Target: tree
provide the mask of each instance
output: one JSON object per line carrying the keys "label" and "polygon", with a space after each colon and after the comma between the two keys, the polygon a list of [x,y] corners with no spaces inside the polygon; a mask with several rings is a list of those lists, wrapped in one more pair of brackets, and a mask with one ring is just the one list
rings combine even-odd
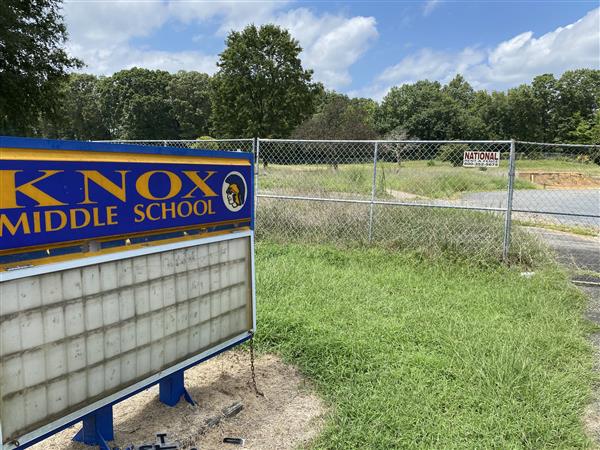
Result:
{"label": "tree", "polygon": [[87,74],[70,74],[65,82],[61,84],[55,117],[45,118],[41,122],[41,133],[45,136],[54,138],[86,140],[102,140],[110,138],[110,134],[104,123],[100,108],[101,102],[99,87],[100,81],[96,76]]}
{"label": "tree", "polygon": [[507,95],[507,112],[506,116],[505,131],[510,138],[528,141],[536,141],[540,133],[538,122],[539,117],[538,112],[535,107],[535,98],[531,86],[524,84],[515,88],[509,89]]}
{"label": "tree", "polygon": [[210,124],[211,105],[210,100],[210,76],[204,73],[180,71],[172,76],[167,88],[167,94],[170,100],[174,116],[178,123],[179,131],[179,138],[184,139],[195,139],[201,136],[209,134]]}
{"label": "tree", "polygon": [[67,55],[63,48],[67,35],[63,19],[59,12],[59,0],[3,0],[0,4],[0,134],[33,134],[40,114],[50,115],[54,114],[54,107],[61,81],[65,79],[67,69],[80,67],[82,63],[78,60]]}
{"label": "tree", "polygon": [[315,98],[321,86],[312,82],[312,71],[303,69],[299,56],[301,49],[297,41],[290,36],[289,32],[274,25],[265,25],[258,28],[251,24],[240,32],[232,31],[227,37],[226,48],[220,55],[218,64],[219,69],[213,80],[212,111],[212,124],[215,135],[229,137],[251,136],[272,137],[287,137],[293,129],[313,112]]}
{"label": "tree", "polygon": [[552,74],[545,74],[534,77],[531,87],[533,100],[532,106],[536,119],[536,129],[534,133],[534,139],[544,142],[552,142],[555,136],[555,129],[553,125],[555,118],[557,103],[559,96],[557,81]]}
{"label": "tree", "polygon": [[377,116],[377,122],[379,131],[385,134],[393,130],[403,130],[410,136],[420,139],[430,140],[461,139],[470,139],[479,137],[484,127],[481,121],[471,115],[471,107],[475,97],[472,87],[458,74],[448,85],[444,87],[437,81],[432,82],[427,80],[392,88],[383,100]]}
{"label": "tree", "polygon": [[374,128],[372,116],[372,104],[364,99],[350,99],[343,94],[333,93],[327,96],[326,103],[320,105],[320,110],[297,127],[291,136],[300,139],[332,139],[367,140],[377,138],[377,133]]}
{"label": "tree", "polygon": [[557,142],[569,142],[571,134],[579,124],[580,120],[575,116],[578,112],[583,120],[591,120],[596,111],[600,108],[600,70],[584,69],[578,69],[578,70],[566,71],[560,78],[557,83],[557,96],[555,117],[553,127],[556,133],[554,139]]}
{"label": "tree", "polygon": [[179,135],[178,125],[167,91],[172,76],[166,71],[133,68],[128,70],[123,70],[101,80],[99,88],[100,94],[101,111],[104,123],[113,139],[176,139]]}

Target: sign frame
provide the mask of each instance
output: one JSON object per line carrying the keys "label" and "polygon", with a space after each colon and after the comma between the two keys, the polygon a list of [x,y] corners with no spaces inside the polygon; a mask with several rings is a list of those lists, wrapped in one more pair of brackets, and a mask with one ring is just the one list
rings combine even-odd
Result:
{"label": "sign frame", "polygon": [[[48,164],[59,165],[62,161],[66,164],[73,164],[78,162],[77,157],[82,158],[82,164],[115,164],[128,165],[129,169],[135,168],[141,170],[145,168],[153,172],[169,172],[165,170],[154,170],[165,165],[178,166],[185,174],[185,166],[198,166],[203,165],[207,167],[217,166],[228,167],[223,163],[230,159],[233,171],[244,166],[248,167],[247,173],[248,183],[252,188],[252,192],[246,192],[247,197],[251,194],[253,198],[247,198],[244,203],[245,219],[250,222],[250,228],[254,229],[255,210],[254,192],[255,165],[254,156],[251,152],[190,149],[182,149],[171,147],[158,147],[129,144],[120,144],[100,142],[59,141],[55,140],[28,138],[20,138],[0,136],[0,162],[5,166],[9,165],[15,161],[26,160],[34,164],[42,161]],[[152,234],[175,232],[192,228],[208,227],[221,225],[225,226],[232,221],[226,219],[235,217],[236,210],[230,209],[228,204],[216,213],[221,219],[197,223],[193,221],[194,215],[188,220],[179,216],[163,225],[164,219],[155,226],[149,212],[145,218],[130,225],[136,229],[122,230],[127,224],[120,224],[120,217],[118,224],[112,224],[113,231],[107,232],[94,232],[96,227],[87,226],[83,228],[77,225],[77,233],[73,224],[73,233],[68,235],[68,239],[55,237],[55,230],[42,231],[36,230],[28,236],[39,241],[47,235],[54,237],[55,241],[45,242],[37,242],[16,248],[14,247],[0,248],[0,255],[9,253],[20,253],[53,247],[73,246],[86,241],[103,241],[125,235],[130,237],[145,236]],[[38,204],[36,207],[46,210],[39,213],[37,228],[44,218],[39,218],[43,214],[60,213],[65,217],[67,212],[80,212],[73,209],[86,209],[89,223],[90,208],[97,205],[108,208],[109,202],[101,203],[90,201],[87,190],[95,187],[98,183],[85,177],[82,183],[72,183],[73,177],[66,176],[72,173],[68,172],[64,174],[55,173],[22,183],[20,187],[15,189],[16,180],[12,182],[15,197],[18,189],[30,183],[46,183],[45,177],[53,179],[58,176],[68,180],[73,184],[70,188],[79,187],[80,191],[85,185],[85,200],[77,203],[56,203],[52,206]],[[138,195],[138,201],[142,201],[146,205],[137,205],[133,209],[138,215],[137,206],[149,207],[162,203],[163,215],[167,202],[175,200],[181,203],[190,203],[189,201],[181,202],[182,199],[196,200],[189,196],[193,193],[178,198],[172,197],[149,197],[141,198],[137,192],[137,181],[133,190],[130,181],[125,182],[124,173],[121,183],[124,190],[127,185],[127,201],[120,199],[127,206],[132,206],[130,189]],[[15,227],[20,226],[20,220],[15,217],[11,220],[7,213],[15,214],[28,208],[9,206],[3,216],[7,214],[7,223]],[[189,185],[195,190],[199,187],[194,183],[200,183],[204,180],[199,180],[192,182],[184,176]],[[70,171],[77,172],[87,172],[87,170],[78,170],[74,167],[70,167]],[[37,172],[65,172],[62,170],[52,171],[38,169]],[[99,188],[102,194],[107,194],[107,187]],[[26,153],[38,152],[38,159]],[[221,187],[212,194],[221,195]],[[22,153],[20,157],[12,156],[16,152]],[[18,204],[14,197],[9,203]],[[114,168],[104,167],[109,171],[114,171]],[[27,227],[34,228],[34,224],[30,223]],[[123,207],[122,204],[114,207],[114,209]],[[181,180],[177,176],[181,190]],[[134,211],[130,211],[128,215],[134,215]],[[145,183],[151,182],[149,176]],[[187,164],[179,162],[185,159]],[[159,187],[162,183],[153,183]],[[15,235],[15,239],[24,239]],[[116,195],[112,192],[108,197]],[[0,226],[4,226],[4,222],[0,222]],[[33,220],[28,217],[28,223]],[[117,172],[131,172],[121,170]],[[107,182],[115,183],[111,179]],[[48,208],[59,209],[53,211]],[[65,207],[70,208],[65,212]],[[114,159],[110,158],[113,153]]]}
{"label": "sign frame", "polygon": [[[39,265],[18,267],[0,272],[0,283],[28,277],[147,255],[243,238],[247,238],[249,242],[249,289],[251,313],[250,329],[211,347],[203,351],[92,403],[65,415],[18,437],[18,440],[4,443],[1,419],[0,423],[0,449],[5,450],[20,450],[31,446],[79,422],[104,408],[109,407],[174,376],[183,374],[183,371],[219,354],[252,338],[256,330],[255,244],[254,239],[255,210],[254,190],[253,188],[246,201],[250,206],[251,215],[249,227],[222,230],[207,236],[183,236],[179,239],[159,240],[131,248],[119,247],[119,250],[94,254],[72,253],[55,262],[50,256],[47,263],[38,259]],[[253,153],[154,147],[147,147],[127,144],[93,143],[73,141],[61,141],[6,137],[0,136],[0,148],[25,148],[53,150],[152,154],[178,156],[204,156],[224,158],[246,158],[250,163],[250,178],[247,182],[254,188],[254,162]],[[102,447],[102,442],[96,442]]]}

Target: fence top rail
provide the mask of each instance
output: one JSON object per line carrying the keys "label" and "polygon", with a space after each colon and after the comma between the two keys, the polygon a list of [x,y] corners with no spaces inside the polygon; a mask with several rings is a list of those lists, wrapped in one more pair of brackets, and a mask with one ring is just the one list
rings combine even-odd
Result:
{"label": "fence top rail", "polygon": [[600,148],[600,145],[594,144],[572,144],[550,143],[546,143],[526,141],[514,141],[518,144],[535,145],[540,145],[554,147],[564,147],[587,148]]}
{"label": "fence top rail", "polygon": [[297,142],[320,143],[381,143],[395,143],[418,144],[510,144],[512,140],[314,140],[292,139],[267,139],[259,138],[259,142]]}
{"label": "fence top rail", "polygon": [[166,142],[177,143],[195,143],[197,144],[213,142],[251,142],[255,139],[251,138],[233,138],[231,139],[186,139],[187,140],[179,139],[133,139],[128,140],[120,139],[104,140],[90,141],[93,142],[102,142],[135,143],[139,142],[148,143],[162,143]]}

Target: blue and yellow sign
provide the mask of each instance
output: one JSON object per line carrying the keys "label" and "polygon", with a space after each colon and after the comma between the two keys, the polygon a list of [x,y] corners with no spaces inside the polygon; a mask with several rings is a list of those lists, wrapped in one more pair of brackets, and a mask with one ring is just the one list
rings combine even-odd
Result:
{"label": "blue and yellow sign", "polygon": [[253,157],[251,153],[202,150],[188,150],[118,144],[63,141],[0,137],[0,253],[36,247],[119,236],[129,236],[160,231],[189,229],[207,226],[250,224],[253,213]]}

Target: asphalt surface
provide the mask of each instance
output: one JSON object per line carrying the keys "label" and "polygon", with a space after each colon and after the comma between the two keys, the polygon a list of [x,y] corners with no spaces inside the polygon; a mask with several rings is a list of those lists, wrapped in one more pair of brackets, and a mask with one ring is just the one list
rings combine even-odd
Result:
{"label": "asphalt surface", "polygon": [[[557,260],[562,264],[576,271],[592,271],[600,274],[600,237],[584,236],[541,228],[527,227],[525,228],[540,238],[556,253]],[[596,281],[600,282],[600,278]]]}
{"label": "asphalt surface", "polygon": [[[531,215],[538,219],[543,219],[556,223],[567,225],[600,227],[600,189],[575,189],[539,190],[515,190],[513,197],[513,210],[517,216]],[[460,199],[471,205],[506,208],[507,196],[506,191],[495,191],[466,194]],[[582,214],[595,217],[581,217],[565,215],[560,213]]]}

